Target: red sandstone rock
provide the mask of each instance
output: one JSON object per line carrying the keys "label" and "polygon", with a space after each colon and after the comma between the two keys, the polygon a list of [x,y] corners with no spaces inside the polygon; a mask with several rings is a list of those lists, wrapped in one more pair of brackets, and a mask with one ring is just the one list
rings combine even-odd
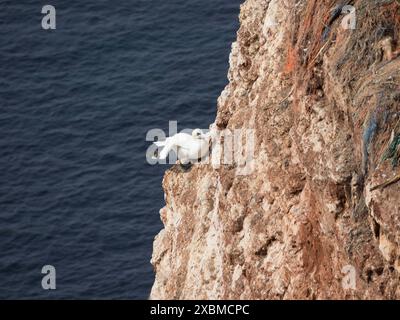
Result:
{"label": "red sandstone rock", "polygon": [[[218,100],[218,111],[215,123],[219,129],[254,129],[256,139],[254,169],[250,175],[238,175],[237,164],[223,165],[216,169],[209,164],[195,164],[189,172],[183,172],[174,167],[166,172],[163,182],[167,205],[160,211],[164,227],[155,240],[152,261],[156,275],[150,298],[165,299],[400,299],[400,182],[371,191],[374,186],[381,184],[399,174],[399,166],[393,168],[392,159],[382,160],[394,135],[400,133],[400,57],[388,55],[381,43],[391,42],[391,51],[400,41],[400,5],[395,1],[355,1],[357,25],[355,30],[345,30],[340,26],[343,15],[331,20],[331,13],[336,1],[296,0],[247,0],[241,7],[239,31],[230,56],[229,83]],[[343,286],[346,266],[355,270],[355,289]]]}

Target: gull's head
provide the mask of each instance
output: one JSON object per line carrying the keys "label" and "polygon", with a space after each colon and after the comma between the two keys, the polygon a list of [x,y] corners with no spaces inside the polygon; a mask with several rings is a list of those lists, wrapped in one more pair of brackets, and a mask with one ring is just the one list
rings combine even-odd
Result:
{"label": "gull's head", "polygon": [[194,129],[192,132],[192,137],[195,138],[200,139],[204,137],[204,135],[201,129]]}

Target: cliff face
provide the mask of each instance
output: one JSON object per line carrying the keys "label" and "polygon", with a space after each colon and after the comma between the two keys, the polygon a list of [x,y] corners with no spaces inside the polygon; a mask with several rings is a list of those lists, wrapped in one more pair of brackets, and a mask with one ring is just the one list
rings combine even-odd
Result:
{"label": "cliff face", "polygon": [[[398,163],[400,152],[400,60],[398,46],[400,42],[400,5],[398,1],[247,0],[241,7],[239,31],[230,56],[229,83],[220,96],[215,126],[219,129],[253,129],[255,134],[253,171],[246,175],[239,174],[236,163],[215,168],[209,164],[196,164],[186,173],[175,167],[166,172],[163,182],[166,204],[159,212],[165,227],[155,238],[152,262],[157,276],[150,297],[157,299],[249,299],[400,298],[400,183],[394,178],[400,174]],[[343,29],[342,23],[345,16],[337,5],[348,4],[355,6],[357,22],[355,29]]]}

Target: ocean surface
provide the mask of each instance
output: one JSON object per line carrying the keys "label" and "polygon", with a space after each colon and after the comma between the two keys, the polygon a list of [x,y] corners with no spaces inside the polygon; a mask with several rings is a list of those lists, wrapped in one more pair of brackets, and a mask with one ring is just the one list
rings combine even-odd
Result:
{"label": "ocean surface", "polygon": [[[128,0],[115,1],[95,0],[63,1],[59,0],[33,1],[0,0],[0,299],[77,298],[147,299],[155,276],[150,261],[154,237],[162,228],[158,210],[165,205],[161,183],[167,165],[150,166],[146,161],[146,151],[150,144],[145,138],[149,129],[160,128],[168,132],[168,120],[178,120],[178,128],[207,128],[216,115],[216,99],[227,83],[228,58],[231,44],[236,38],[240,0]],[[56,8],[56,30],[43,30],[41,8],[49,3]],[[56,269],[56,290],[42,290],[43,265],[53,265]]]}

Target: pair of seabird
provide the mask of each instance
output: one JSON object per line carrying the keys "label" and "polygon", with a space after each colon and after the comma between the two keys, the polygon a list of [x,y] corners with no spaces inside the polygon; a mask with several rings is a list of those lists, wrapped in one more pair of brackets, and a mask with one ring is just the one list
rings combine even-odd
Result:
{"label": "pair of seabird", "polygon": [[194,129],[191,135],[186,133],[178,133],[168,138],[164,141],[158,141],[154,142],[157,147],[162,147],[161,152],[156,151],[155,156],[158,156],[158,159],[166,159],[170,151],[173,150],[176,152],[178,158],[181,165],[185,170],[190,168],[191,164],[208,155],[209,151],[209,146],[211,135],[209,134],[204,134],[201,129]]}

